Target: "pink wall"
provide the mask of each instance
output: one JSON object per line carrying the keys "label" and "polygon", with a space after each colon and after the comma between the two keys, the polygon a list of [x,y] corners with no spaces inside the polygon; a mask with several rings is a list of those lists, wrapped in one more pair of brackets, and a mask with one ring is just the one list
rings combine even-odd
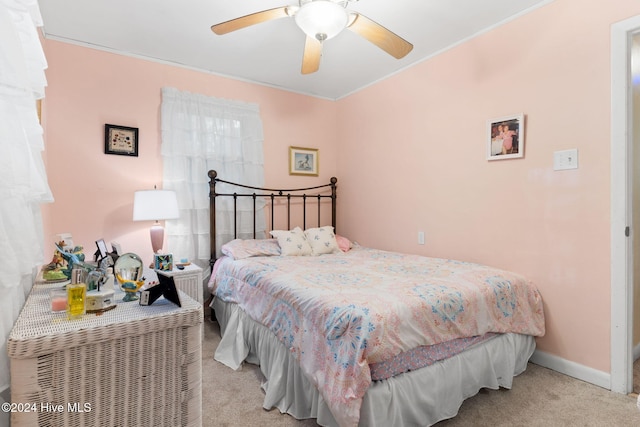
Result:
{"label": "pink wall", "polygon": [[[56,202],[44,210],[46,236],[69,231],[91,251],[96,237],[119,241],[125,248],[150,258],[147,224],[131,222],[132,192],[161,183],[162,160],[159,154],[159,120],[160,88],[166,85],[213,96],[260,104],[265,130],[266,183],[273,186],[326,182],[331,175],[339,176],[338,230],[363,244],[382,248],[480,262],[520,272],[530,278],[542,291],[547,317],[547,335],[538,341],[541,350],[602,371],[609,372],[610,330],[610,187],[610,24],[640,13],[637,1],[589,2],[589,9],[580,0],[558,0],[351,96],[334,103],[182,69],[46,40],[49,86],[44,106],[47,167]],[[526,146],[524,159],[486,162],[486,120],[522,112],[526,114]],[[103,123],[140,127],[142,144],[138,159],[103,155]],[[287,174],[287,147],[293,144],[321,149],[321,178],[291,177]],[[578,148],[580,169],[558,172],[552,171],[553,151]],[[417,231],[426,232],[426,246],[417,245]]]}
{"label": "pink wall", "polygon": [[[590,2],[587,9],[581,0],[559,0],[338,102],[339,114],[350,118],[339,123],[340,155],[338,162],[341,198],[355,201],[339,212],[339,224],[348,230],[350,237],[368,246],[479,262],[523,273],[539,287],[544,298],[547,321],[547,335],[538,341],[538,349],[608,373],[610,366],[610,74],[610,24],[640,13],[640,4],[634,1]],[[487,119],[525,112],[526,116],[526,145],[523,159],[486,161]],[[579,170],[552,171],[554,150],[579,149]],[[425,231],[426,245],[417,245],[417,231]]]}
{"label": "pink wall", "polygon": [[[160,154],[160,116],[161,88],[167,86],[216,97],[259,104],[264,128],[265,178],[268,186],[291,185],[316,185],[327,182],[336,172],[336,110],[333,102],[313,98],[184,69],[49,40],[44,40],[44,46],[49,66],[47,76],[49,84],[43,106],[47,171],[56,203],[44,207],[45,237],[53,244],[55,233],[71,232],[75,242],[84,245],[88,254],[95,252],[95,240],[102,237],[107,242],[118,241],[125,251],[135,252],[147,260],[152,257],[148,229],[152,222],[132,222],[133,191],[162,186],[162,158]],[[139,157],[104,155],[104,123],[138,127],[140,134]],[[288,172],[288,149],[289,145],[319,148],[321,162],[320,177],[289,177]]]}

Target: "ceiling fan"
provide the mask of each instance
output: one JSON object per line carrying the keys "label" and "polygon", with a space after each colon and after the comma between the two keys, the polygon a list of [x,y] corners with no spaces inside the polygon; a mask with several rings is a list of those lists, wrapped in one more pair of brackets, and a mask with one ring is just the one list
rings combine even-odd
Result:
{"label": "ceiling fan", "polygon": [[221,35],[264,22],[285,17],[293,17],[296,23],[306,35],[306,39],[303,56],[302,74],[309,74],[317,71],[319,67],[323,42],[336,36],[345,28],[361,36],[397,59],[403,58],[412,50],[413,45],[391,31],[361,14],[346,9],[347,4],[355,0],[298,0],[299,5],[279,7],[258,12],[237,18],[211,26],[212,31],[216,34]]}

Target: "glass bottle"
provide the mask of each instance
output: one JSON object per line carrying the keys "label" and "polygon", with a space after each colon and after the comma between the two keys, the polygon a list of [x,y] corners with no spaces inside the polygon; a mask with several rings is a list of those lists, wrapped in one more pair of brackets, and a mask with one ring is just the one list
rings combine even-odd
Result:
{"label": "glass bottle", "polygon": [[81,318],[86,312],[86,285],[82,280],[82,276],[84,272],[80,269],[74,269],[72,272],[71,283],[66,285],[67,293],[67,318],[71,320]]}

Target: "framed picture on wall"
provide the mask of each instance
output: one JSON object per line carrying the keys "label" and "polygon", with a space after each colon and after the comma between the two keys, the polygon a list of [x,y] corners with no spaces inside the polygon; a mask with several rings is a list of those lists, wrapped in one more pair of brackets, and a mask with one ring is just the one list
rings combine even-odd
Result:
{"label": "framed picture on wall", "polygon": [[112,154],[130,156],[138,156],[138,151],[139,135],[138,128],[128,127],[109,124],[105,124],[105,137],[104,146],[105,154]]}
{"label": "framed picture on wall", "polygon": [[488,121],[487,160],[499,160],[517,158],[523,157],[525,140],[524,136],[524,113],[502,117]]}
{"label": "framed picture on wall", "polygon": [[318,176],[319,172],[319,168],[318,149],[289,146],[289,175],[301,175]]}

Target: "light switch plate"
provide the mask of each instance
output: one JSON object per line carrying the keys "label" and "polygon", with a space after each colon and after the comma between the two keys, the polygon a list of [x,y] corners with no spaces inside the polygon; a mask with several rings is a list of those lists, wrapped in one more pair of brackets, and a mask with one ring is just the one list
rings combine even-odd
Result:
{"label": "light switch plate", "polygon": [[559,170],[578,169],[578,153],[577,149],[570,149],[568,150],[558,151],[554,152],[554,170]]}

